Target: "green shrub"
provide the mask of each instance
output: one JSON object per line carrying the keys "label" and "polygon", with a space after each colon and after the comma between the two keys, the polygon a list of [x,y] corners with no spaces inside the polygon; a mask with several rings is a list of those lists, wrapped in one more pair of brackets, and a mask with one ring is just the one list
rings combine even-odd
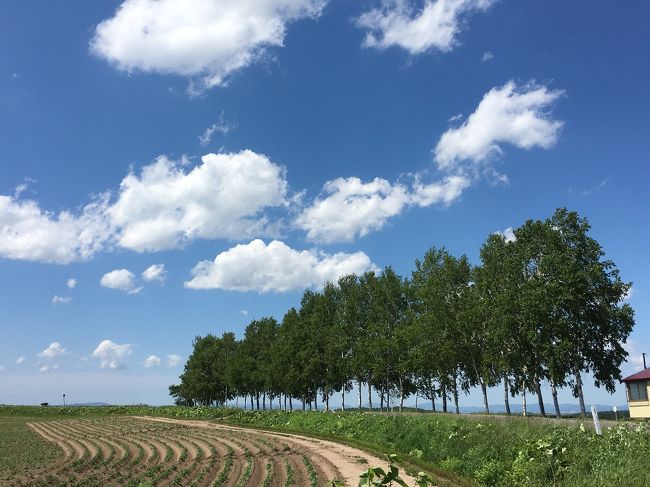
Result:
{"label": "green shrub", "polygon": [[551,485],[574,486],[629,486],[650,485],[650,470],[645,466],[644,459],[650,458],[650,435],[647,424],[640,423],[636,428],[627,423],[608,429],[600,436],[583,427],[554,425],[550,422],[520,418],[489,418],[478,421],[473,417],[441,415],[387,415],[368,413],[281,412],[277,411],[257,412],[231,411],[220,420],[232,423],[338,437],[363,445],[373,446],[381,451],[396,452],[427,463],[434,469],[441,469],[472,480],[483,486],[546,486]]}
{"label": "green shrub", "polygon": [[495,460],[489,460],[478,468],[474,473],[474,478],[482,485],[491,487],[499,485],[499,482],[507,475],[507,470],[504,464]]}

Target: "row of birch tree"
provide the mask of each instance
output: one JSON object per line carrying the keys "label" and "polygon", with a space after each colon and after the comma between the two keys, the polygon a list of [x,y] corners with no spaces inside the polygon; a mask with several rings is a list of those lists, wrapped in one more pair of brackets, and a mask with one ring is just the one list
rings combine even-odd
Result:
{"label": "row of birch tree", "polygon": [[[510,235],[491,234],[480,249],[480,263],[473,266],[465,255],[456,257],[444,248],[432,248],[416,263],[410,277],[401,277],[390,266],[379,272],[343,276],[335,283],[327,283],[320,291],[305,290],[298,308],[290,308],[279,323],[273,316],[252,321],[239,341],[232,332],[195,338],[193,352],[187,362],[179,384],[169,388],[178,405],[222,405],[229,401],[246,408],[329,408],[333,396],[337,395],[340,406],[386,410],[389,406],[402,408],[407,398],[428,402],[433,410],[459,411],[459,397],[477,387],[482,393],[485,412],[489,412],[488,388],[502,387],[506,413],[510,414],[510,397],[535,395],[542,415],[546,414],[541,384],[549,384],[556,416],[561,416],[557,390],[569,387],[584,413],[583,379],[588,378],[612,393],[621,377],[620,366],[627,354],[623,347],[634,325],[634,312],[625,299],[632,284],[623,282],[614,263],[607,259],[599,243],[589,235],[589,222],[575,213],[560,208],[548,220],[529,220]],[[356,404],[348,405],[345,397],[356,390]]]}

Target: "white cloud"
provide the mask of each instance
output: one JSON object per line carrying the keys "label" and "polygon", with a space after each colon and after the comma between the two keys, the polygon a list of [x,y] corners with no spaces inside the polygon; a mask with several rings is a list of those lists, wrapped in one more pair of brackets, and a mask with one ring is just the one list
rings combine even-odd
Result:
{"label": "white cloud", "polygon": [[287,24],[303,18],[318,17],[327,0],[126,0],[118,8],[113,16],[97,25],[91,44],[91,51],[110,62],[119,69],[127,72],[140,71],[187,76],[194,80],[190,91],[200,92],[208,88],[225,84],[231,74],[264,58],[269,47],[279,47],[283,45]]}
{"label": "white cloud", "polygon": [[516,241],[516,237],[514,233],[513,227],[509,227],[502,231],[498,231],[494,232],[495,234],[500,235],[504,238],[506,242],[512,242]]}
{"label": "white cloud", "polygon": [[6,371],[6,368],[4,366],[0,365],[0,372]]}
{"label": "white cloud", "polygon": [[[78,212],[63,211],[58,216],[42,211],[34,201],[0,195],[0,257],[62,263],[89,259],[97,252],[118,246],[139,252],[168,250],[182,247],[197,239],[246,240],[263,237],[277,238],[289,209],[298,208],[292,225],[307,232],[308,239],[321,242],[351,241],[385,226],[389,220],[411,206],[450,205],[480,174],[495,183],[507,183],[507,178],[485,162],[490,156],[501,153],[501,145],[508,143],[523,148],[539,147],[548,148],[555,143],[562,123],[551,119],[547,110],[563,93],[532,84],[520,87],[511,82],[488,92],[471,115],[460,126],[451,128],[442,135],[434,151],[440,176],[434,182],[424,183],[419,174],[409,176],[411,182],[391,182],[379,177],[366,183],[357,178],[339,178],[326,182],[320,195],[307,205],[303,205],[300,195],[290,195],[284,168],[272,162],[267,156],[250,151],[204,155],[199,164],[192,164],[186,156],[174,162],[163,155],[137,173],[132,171],[122,181],[118,191],[104,193]],[[103,276],[107,286],[135,293],[141,290],[127,270],[122,269],[118,275]],[[142,275],[145,280],[155,269],[150,268]]]}
{"label": "white cloud", "polygon": [[106,273],[100,280],[100,284],[104,287],[124,291],[130,294],[136,294],[141,291],[142,287],[137,287],[135,283],[135,275],[127,269],[119,269]]}
{"label": "white cloud", "polygon": [[628,356],[625,362],[631,367],[634,372],[639,372],[637,371],[643,370],[643,356],[638,344],[635,340],[629,339],[624,345],[623,343],[623,348],[628,352]]}
{"label": "white cloud", "polygon": [[143,364],[145,368],[150,368],[159,366],[161,362],[160,358],[157,356],[152,354],[148,356],[145,360]]}
{"label": "white cloud", "polygon": [[131,354],[134,346],[130,344],[117,344],[109,340],[103,340],[92,353],[92,357],[100,359],[100,367],[102,368],[121,369],[126,367],[125,361]]}
{"label": "white cloud", "polygon": [[481,60],[483,61],[481,62],[486,62],[492,60],[494,57],[493,53],[489,51],[486,51],[482,56]]}
{"label": "white cloud", "polygon": [[122,181],[118,201],[108,210],[114,225],[121,228],[117,241],[121,246],[138,251],[154,251],[174,248],[198,238],[212,239],[217,238],[236,239],[264,235],[267,231],[268,221],[261,213],[266,208],[284,205],[287,189],[284,169],[272,163],[266,156],[247,150],[238,153],[222,154],[209,154],[202,157],[202,163],[186,173],[183,168],[164,157],[143,169],[140,176],[131,174]]}
{"label": "white cloud", "polygon": [[66,349],[58,342],[52,342],[46,349],[38,353],[38,356],[44,358],[49,359],[53,359],[61,356],[66,354]]}
{"label": "white cloud", "polygon": [[273,163],[265,156],[246,150],[237,153],[204,155],[200,164],[190,168],[186,156],[176,163],[161,155],[154,163],[143,167],[139,175],[131,173],[124,178],[111,204],[111,192],[106,192],[78,212],[63,211],[56,216],[40,209],[35,201],[0,195],[0,257],[62,264],[89,259],[98,251],[112,249],[115,244],[139,252],[177,248],[196,239],[239,239],[276,235],[278,222],[270,222],[264,213],[269,209],[288,205],[287,194],[288,187],[284,168]]}
{"label": "white cloud", "polygon": [[215,133],[220,133],[223,135],[227,134],[236,127],[236,123],[225,120],[225,115],[223,110],[220,115],[219,120],[211,125],[205,130],[203,134],[199,136],[199,141],[202,146],[207,146],[211,141]]}
{"label": "white cloud", "polygon": [[247,310],[240,310],[239,312],[242,316],[247,317],[248,315],[249,314]]}
{"label": "white cloud", "polygon": [[52,299],[52,304],[55,305],[61,304],[63,305],[67,305],[71,303],[72,301],[72,297],[68,296],[63,296],[63,297],[56,295],[54,295]]}
{"label": "white cloud", "polygon": [[311,287],[321,287],[326,281],[336,281],[340,276],[353,273],[358,274],[377,268],[362,251],[351,254],[342,253],[330,254],[314,251],[296,251],[282,242],[274,240],[267,245],[261,240],[254,240],[247,244],[238,245],[217,255],[214,261],[202,261],[192,271],[193,279],[185,283],[186,288],[197,289],[219,289],[240,291],[273,292],[283,292]]}
{"label": "white cloud", "polygon": [[69,211],[62,211],[57,215],[41,210],[36,202],[31,200],[20,200],[12,196],[0,195],[0,257],[41,262],[65,264],[75,261],[87,260],[107,245],[111,235],[109,224],[104,215],[108,201],[108,193],[96,198],[76,214]]}
{"label": "white cloud", "polygon": [[17,185],[14,190],[14,199],[18,199],[28,188],[28,184],[26,183],[22,183],[18,185]]}
{"label": "white cloud", "polygon": [[77,283],[76,279],[72,278],[69,278],[66,283],[67,287],[71,289],[75,288]]}
{"label": "white cloud", "polygon": [[23,356],[21,356],[17,358],[15,363],[18,365],[19,365],[25,362],[25,357]]}
{"label": "white cloud", "polygon": [[400,184],[392,184],[385,179],[377,178],[370,182],[364,183],[358,178],[339,178],[325,183],[322,194],[308,207],[303,210],[296,220],[297,226],[307,232],[307,237],[313,241],[320,241],[328,243],[339,241],[352,241],[358,236],[363,236],[384,226],[389,218],[400,214],[409,199],[408,189]]}
{"label": "white cloud", "polygon": [[54,371],[58,369],[60,365],[56,364],[47,364],[45,365],[44,365],[39,368],[39,372],[44,373],[46,373]]}
{"label": "white cloud", "polygon": [[[266,156],[247,150],[236,153],[206,154],[195,166],[185,157],[176,162],[163,156],[143,167],[139,174],[131,172],[122,181],[113,198],[106,192],[75,214],[65,211],[56,216],[42,211],[34,201],[0,195],[0,257],[63,263],[90,258],[97,251],[111,248],[115,245],[140,252],[179,248],[197,239],[225,239],[238,240],[277,236],[283,221],[273,210],[287,210],[293,203],[299,206],[293,225],[307,232],[308,239],[321,242],[351,241],[385,226],[389,220],[411,206],[450,205],[481,174],[495,183],[507,183],[507,176],[500,174],[485,161],[501,153],[503,144],[511,144],[521,148],[550,147],[555,144],[562,122],[551,119],[548,109],[563,93],[530,83],[519,88],[513,81],[484,95],[476,110],[460,126],[451,128],[440,137],[434,152],[440,177],[432,183],[424,183],[417,173],[410,183],[392,182],[379,178],[365,183],[357,178],[339,178],[325,183],[321,194],[305,207],[298,197],[290,197],[284,168],[275,164]],[[102,285],[135,293],[139,291],[132,273],[123,269],[102,277]],[[154,266],[143,273],[144,280],[152,279],[158,268]]]}
{"label": "white cloud", "polygon": [[27,191],[28,191],[30,184],[32,184],[38,182],[34,179],[29,177],[25,177],[24,182],[17,185],[14,190],[14,199],[18,199],[19,198]]}
{"label": "white cloud", "polygon": [[411,203],[416,204],[421,207],[426,207],[435,204],[439,204],[448,205],[460,197],[462,193],[470,184],[470,180],[464,176],[456,175],[452,176],[448,176],[439,181],[426,184],[422,183],[420,179],[416,177],[411,196]]}
{"label": "white cloud", "polygon": [[170,354],[166,356],[167,365],[171,368],[175,367],[181,363],[182,359],[181,355],[175,354]]}
{"label": "white cloud", "polygon": [[630,287],[623,297],[623,301],[630,301],[636,293],[636,289],[634,287]]}
{"label": "white cloud", "polygon": [[562,122],[550,119],[548,109],[564,92],[556,90],[552,91],[545,87],[530,84],[520,87],[511,81],[499,88],[494,88],[485,94],[477,108],[460,127],[448,129],[441,137],[435,149],[435,158],[440,169],[447,170],[458,169],[465,160],[476,166],[490,157],[502,153],[500,144],[511,144],[524,149],[529,149],[534,147],[549,148],[556,143],[559,131],[562,126]]}
{"label": "white cloud", "polygon": [[166,278],[166,270],[164,264],[156,264],[149,267],[142,273],[142,277],[146,282],[150,282],[155,281],[164,282]]}
{"label": "white cloud", "polygon": [[483,11],[487,9],[493,4],[495,0],[426,0],[420,9],[413,0],[384,0],[381,7],[371,9],[360,16],[357,21],[357,26],[368,30],[363,46],[380,49],[384,49],[395,46],[404,49],[413,55],[421,54],[431,50],[437,50],[443,52],[451,51],[458,43],[457,37],[461,30],[463,17],[474,11]]}
{"label": "white cloud", "polygon": [[441,181],[425,184],[416,176],[412,188],[399,183],[392,184],[385,179],[377,178],[367,184],[356,178],[339,178],[325,183],[322,194],[309,206],[303,209],[296,219],[296,225],[307,232],[308,239],[327,243],[352,241],[358,237],[362,237],[385,226],[389,218],[399,215],[406,207],[413,205],[424,207],[439,203],[447,205],[456,200],[470,183],[466,178],[459,176],[446,177]]}

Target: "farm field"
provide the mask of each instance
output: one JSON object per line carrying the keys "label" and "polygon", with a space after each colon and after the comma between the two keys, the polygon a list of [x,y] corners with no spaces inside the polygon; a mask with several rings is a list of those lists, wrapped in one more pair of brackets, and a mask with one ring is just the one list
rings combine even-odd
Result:
{"label": "farm field", "polygon": [[[248,411],[202,407],[157,407],[139,406],[83,407],[40,407],[0,406],[0,486],[53,485],[114,485],[138,487],[158,485],[243,486],[325,486],[329,480],[339,479],[346,485],[358,485],[359,474],[370,467],[387,465],[383,455],[397,453],[401,472],[423,470],[435,475],[438,486],[557,486],[574,487],[650,485],[650,472],[645,466],[650,450],[650,423],[629,421],[606,421],[604,434],[599,436],[581,419],[563,420],[480,415],[372,413],[354,412]],[[414,478],[408,477],[409,485],[414,485]]]}
{"label": "farm field", "polygon": [[22,446],[25,459],[36,452],[38,458],[19,465],[16,461],[0,463],[0,484],[10,486],[55,486],[59,485],[98,486],[219,486],[232,487],[255,486],[321,486],[332,480],[340,480],[346,485],[356,485],[364,465],[386,463],[381,460],[351,447],[297,435],[264,432],[206,422],[145,417],[102,417],[80,419],[24,420],[3,418],[3,423],[9,423],[25,437]]}

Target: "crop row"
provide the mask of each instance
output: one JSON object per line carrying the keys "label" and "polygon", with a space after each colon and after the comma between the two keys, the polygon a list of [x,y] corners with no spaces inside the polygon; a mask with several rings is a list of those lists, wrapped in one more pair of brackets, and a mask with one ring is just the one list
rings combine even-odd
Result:
{"label": "crop row", "polygon": [[24,472],[13,485],[130,486],[182,486],[189,485],[197,487],[219,486],[230,487],[312,485],[322,484],[336,477],[336,467],[296,443],[259,432],[246,432],[224,428],[215,429],[142,419],[113,417],[112,418],[64,420],[33,422],[28,425],[46,440],[57,445],[62,452],[59,460],[45,468],[36,468]]}

